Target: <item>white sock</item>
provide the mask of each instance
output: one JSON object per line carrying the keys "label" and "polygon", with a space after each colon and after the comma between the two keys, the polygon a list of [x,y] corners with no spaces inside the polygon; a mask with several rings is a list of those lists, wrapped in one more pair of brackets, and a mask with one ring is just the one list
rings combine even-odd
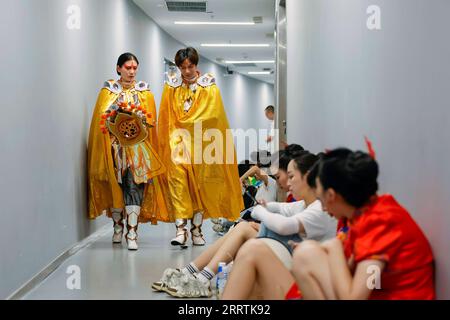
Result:
{"label": "white sock", "polygon": [[197,279],[199,279],[202,283],[207,284],[210,282],[215,275],[215,273],[207,267],[206,267],[197,275]]}
{"label": "white sock", "polygon": [[195,266],[194,262],[191,262],[183,268],[181,269],[181,273],[182,272],[187,275],[191,274],[193,275],[200,272],[200,271],[196,265]]}

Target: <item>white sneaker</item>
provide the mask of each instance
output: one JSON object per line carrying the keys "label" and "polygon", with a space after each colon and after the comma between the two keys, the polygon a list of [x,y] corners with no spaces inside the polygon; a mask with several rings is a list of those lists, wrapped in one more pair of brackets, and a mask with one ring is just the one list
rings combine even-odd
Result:
{"label": "white sneaker", "polygon": [[216,224],[214,225],[213,225],[212,229],[217,233],[218,233],[222,232],[224,228],[223,227],[221,224]]}
{"label": "white sneaker", "polygon": [[166,292],[170,295],[174,297],[181,298],[208,298],[212,296],[212,293],[209,282],[205,284],[193,275],[183,275],[176,280],[176,286],[167,288]]}
{"label": "white sneaker", "polygon": [[180,277],[182,276],[182,273],[180,269],[168,268],[163,272],[163,274],[162,278],[158,281],[153,283],[151,287],[156,291],[160,292],[164,292],[169,286],[173,286],[172,287],[176,285],[175,281]]}

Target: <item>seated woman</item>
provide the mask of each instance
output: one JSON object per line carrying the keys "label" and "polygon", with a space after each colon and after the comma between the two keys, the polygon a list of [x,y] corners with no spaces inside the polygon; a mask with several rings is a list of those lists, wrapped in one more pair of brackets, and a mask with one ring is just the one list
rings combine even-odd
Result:
{"label": "seated woman", "polygon": [[[241,175],[240,180],[242,187],[248,185],[247,179],[251,176],[264,183],[259,188],[255,197],[258,200],[263,200],[267,202],[275,202],[276,200],[278,191],[280,191],[287,194],[286,202],[292,202],[296,200],[290,195],[289,188],[287,184],[287,167],[290,161],[295,157],[308,152],[301,146],[297,144],[291,144],[283,150],[281,150],[272,156],[270,161],[266,159],[263,163],[259,163],[261,160],[258,152],[257,156],[258,164],[250,167],[245,173]],[[267,168],[266,162],[270,162],[270,166]]]}
{"label": "seated woman", "polygon": [[[239,300],[260,297],[267,299],[283,299],[294,281],[290,271],[292,264],[291,250],[285,239],[274,238],[254,239],[247,242],[241,247],[234,262],[233,269],[223,294],[223,299],[234,299]],[[320,201],[316,198],[313,181],[308,174],[318,160],[317,156],[310,154],[306,154],[291,160],[288,167],[289,186],[295,197],[302,198],[304,208],[293,215],[286,215],[274,214],[260,205],[253,211],[252,216],[266,224],[268,228],[282,235],[298,235],[303,239],[313,239],[322,241],[335,237],[337,221],[323,210]]]}
{"label": "seated woman", "polygon": [[[254,157],[258,160],[256,165],[252,165],[248,162],[238,165],[241,185],[247,194],[243,194],[245,207],[247,209],[256,205],[255,200],[262,200],[268,202],[273,202],[277,201],[279,190],[282,193],[288,193],[287,178],[287,166],[290,160],[296,155],[301,154],[304,150],[302,146],[295,144],[291,144],[284,150],[278,152],[269,158],[259,155],[263,152],[256,152]],[[222,235],[227,232],[234,223],[223,218],[210,220],[214,223],[213,230]],[[263,182],[258,186],[249,186],[248,177],[254,178],[258,181]],[[291,202],[296,200],[289,194],[286,201]],[[251,190],[256,190],[256,195],[247,192]],[[264,226],[262,232],[266,233]],[[243,172],[240,171],[246,167]]]}
{"label": "seated woman", "polygon": [[[239,164],[238,169],[240,172],[240,182],[242,189],[245,210],[240,214],[242,215],[246,210],[255,206],[259,200],[273,202],[277,200],[277,195],[278,189],[276,180],[265,171],[266,166],[270,167],[270,163],[266,165],[256,164],[258,165],[246,164]],[[211,228],[221,236],[227,232],[236,222],[228,220],[224,218],[210,220],[215,224]],[[245,171],[241,173],[241,169],[245,168]]]}
{"label": "seated woman", "polygon": [[[214,277],[217,272],[219,262],[231,262],[234,258],[240,246],[248,240],[254,238],[258,235],[259,223],[242,221],[221,238],[211,245],[193,261],[181,269],[168,268],[164,272],[161,280],[153,283],[152,288],[157,291],[166,292],[177,297],[207,297],[211,295],[209,286],[210,280]],[[281,151],[275,175],[277,179],[277,183],[280,188],[285,191],[289,191],[289,187],[287,181],[287,170],[288,164],[292,157],[298,154],[297,151],[304,150],[299,145],[293,145],[290,149]],[[300,211],[304,209],[304,205],[300,203],[296,203]],[[189,276],[196,274],[195,278]],[[185,285],[181,287],[182,281]],[[195,290],[191,290],[194,286]]]}
{"label": "seated woman", "polygon": [[297,144],[290,144],[284,149],[279,151],[272,155],[271,160],[271,165],[270,170],[272,174],[277,182],[277,186],[282,192],[286,194],[286,198],[285,202],[293,202],[297,200],[293,196],[289,190],[288,181],[287,168],[290,161],[294,158],[306,152],[302,146]]}
{"label": "seated woman", "polygon": [[321,244],[313,241],[305,241],[298,245],[294,253],[293,274],[304,298],[309,299],[435,299],[433,255],[429,243],[420,228],[405,209],[390,195],[377,195],[378,166],[376,161],[363,152],[353,152],[347,149],[337,149],[326,154],[319,167],[317,179],[317,193],[323,205],[338,218],[347,217],[350,226],[347,236],[343,241],[336,239]]}
{"label": "seated woman", "polygon": [[[297,195],[303,199],[300,203],[304,206],[300,211],[297,203],[269,203],[264,206],[257,206],[252,213],[252,217],[256,220],[261,222],[260,232],[258,238],[266,238],[266,245],[278,247],[282,243],[291,255],[292,247],[287,242],[292,241],[299,242],[306,238],[319,241],[335,237],[336,231],[337,221],[327,213],[323,211],[320,201],[316,197],[314,187],[308,184],[307,179],[310,170],[318,160],[318,156],[309,153],[293,159],[289,165],[288,170],[290,189],[298,187]],[[290,269],[291,256],[286,254],[285,261]],[[268,228],[267,234],[262,234],[262,227]],[[287,250],[280,250],[285,254]]]}

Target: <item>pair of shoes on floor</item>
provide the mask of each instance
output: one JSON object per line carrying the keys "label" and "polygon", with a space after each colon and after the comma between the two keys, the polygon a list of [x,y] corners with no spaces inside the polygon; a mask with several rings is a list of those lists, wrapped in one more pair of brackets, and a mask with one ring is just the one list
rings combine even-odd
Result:
{"label": "pair of shoes on floor", "polygon": [[218,219],[214,219],[214,221],[211,221],[215,224],[212,227],[213,230],[221,236],[225,234],[229,231],[230,227],[234,225],[234,223],[224,218],[220,218]]}
{"label": "pair of shoes on floor", "polygon": [[[183,235],[177,235],[176,237],[171,240],[171,245],[174,246],[179,246],[183,248],[187,248],[187,238]],[[195,246],[203,246],[207,243],[206,242],[202,235],[196,235],[192,237],[192,245]]]}
{"label": "pair of shoes on floor", "polygon": [[167,268],[163,273],[163,274],[162,278],[158,281],[154,282],[151,287],[156,291],[159,292],[166,292],[168,288],[176,285],[175,280],[183,275],[183,274],[180,269],[171,268]]}
{"label": "pair of shoes on floor", "polygon": [[[176,237],[171,240],[171,245],[176,246],[187,247],[186,242],[187,244],[188,238],[188,234],[187,230],[181,230],[177,232]],[[204,246],[206,242],[201,232],[194,228],[192,230],[191,228],[192,244],[194,246]]]}
{"label": "pair of shoes on floor", "polygon": [[212,292],[210,287],[210,283],[206,284],[199,280],[195,275],[189,274],[185,274],[178,269],[169,268],[164,271],[163,276],[159,281],[153,283],[152,286],[153,289],[159,292],[165,292],[174,297],[181,298],[208,298],[212,296]]}
{"label": "pair of shoes on floor", "polygon": [[173,285],[167,288],[166,292],[170,295],[177,298],[209,298],[213,295],[210,286],[210,282],[206,283],[206,284],[200,280],[194,275],[188,274],[190,275],[184,275],[172,282],[176,285]]}

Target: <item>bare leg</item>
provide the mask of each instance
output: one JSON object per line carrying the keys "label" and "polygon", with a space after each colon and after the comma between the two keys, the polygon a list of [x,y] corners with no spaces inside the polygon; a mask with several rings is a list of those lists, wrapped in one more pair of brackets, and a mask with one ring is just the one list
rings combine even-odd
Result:
{"label": "bare leg", "polygon": [[201,270],[207,266],[213,258],[215,254],[219,251],[219,249],[224,243],[233,233],[238,232],[243,232],[241,231],[236,231],[242,229],[242,228],[243,227],[239,225],[245,225],[243,224],[249,225],[247,221],[243,221],[238,224],[232,229],[219,239],[213,243],[214,244],[208,246],[206,250],[201,253],[193,262],[197,266],[199,270]]}
{"label": "bare leg", "polygon": [[[229,236],[229,233],[228,233],[222,237],[214,242],[214,243],[208,246],[207,246],[206,250],[201,253],[198,257],[193,260],[194,264],[201,270],[207,265],[217,251],[222,245],[226,239],[227,236]],[[232,231],[231,229],[230,232]]]}
{"label": "bare leg", "polygon": [[246,242],[239,251],[233,266],[233,268],[223,294],[223,299],[228,300],[232,299],[239,300],[247,299],[251,296],[255,295],[254,289],[258,288],[263,298],[272,300],[279,299],[283,299],[295,280],[289,271],[268,246],[262,240],[254,239]]}
{"label": "bare leg", "polygon": [[249,223],[239,223],[222,243],[209,262],[208,261],[207,267],[215,273],[218,271],[218,266],[219,262],[224,262],[228,263],[232,261],[235,257],[240,247],[248,240],[256,237],[258,233]]}
{"label": "bare leg", "polygon": [[317,241],[304,241],[294,250],[293,259],[293,268],[292,273],[299,287],[303,297],[306,299],[337,299],[333,288],[330,267],[327,254]]}

